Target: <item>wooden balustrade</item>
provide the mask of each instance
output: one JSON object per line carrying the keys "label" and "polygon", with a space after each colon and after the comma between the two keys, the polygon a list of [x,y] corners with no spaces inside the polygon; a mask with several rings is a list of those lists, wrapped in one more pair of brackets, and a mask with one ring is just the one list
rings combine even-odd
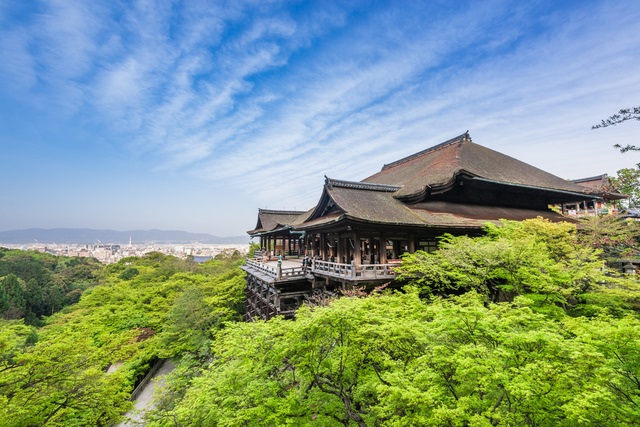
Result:
{"label": "wooden balustrade", "polygon": [[280,264],[272,265],[250,259],[246,259],[246,263],[245,266],[251,268],[276,279],[276,280],[300,278],[305,276],[305,270],[301,267],[296,267],[282,268]]}
{"label": "wooden balustrade", "polygon": [[[316,274],[350,280],[362,280],[393,279],[395,276],[394,268],[398,266],[398,263],[382,264],[357,264],[353,263],[349,264],[317,260],[313,260],[309,271]],[[245,267],[278,280],[298,279],[305,276],[307,271],[302,267],[295,267],[283,268],[278,264],[269,264],[255,260],[247,259]]]}
{"label": "wooden balustrade", "polygon": [[318,274],[353,280],[382,279],[391,279],[395,277],[394,268],[398,266],[398,263],[390,264],[356,264],[354,263],[348,264],[317,260],[314,260],[312,264],[312,272]]}

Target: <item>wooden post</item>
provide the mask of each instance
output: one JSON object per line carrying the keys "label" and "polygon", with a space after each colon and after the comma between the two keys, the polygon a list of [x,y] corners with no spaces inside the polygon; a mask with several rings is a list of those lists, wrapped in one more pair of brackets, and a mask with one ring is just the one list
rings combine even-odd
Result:
{"label": "wooden post", "polygon": [[320,256],[323,261],[327,261],[326,252],[326,248],[327,250],[326,243],[326,234],[321,232],[320,237]]}
{"label": "wooden post", "polygon": [[358,265],[362,264],[361,255],[361,242],[359,237],[357,233],[356,233],[354,237],[354,249],[353,247],[354,252],[353,261]]}
{"label": "wooden post", "polygon": [[380,237],[379,250],[379,259],[381,264],[385,264],[387,263],[386,242],[386,234],[382,233]]}
{"label": "wooden post", "polygon": [[408,249],[409,253],[413,254],[414,252],[415,254],[415,236],[412,234],[409,235]]}

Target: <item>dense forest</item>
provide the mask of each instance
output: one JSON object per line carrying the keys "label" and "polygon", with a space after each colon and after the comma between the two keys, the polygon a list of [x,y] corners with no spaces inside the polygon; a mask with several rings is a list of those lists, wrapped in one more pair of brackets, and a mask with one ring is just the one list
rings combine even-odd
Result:
{"label": "dense forest", "polygon": [[[635,255],[639,224],[602,218],[588,220],[579,226],[536,220],[487,225],[483,237],[443,236],[438,252],[407,254],[399,271],[401,287],[370,290],[353,288],[336,300],[309,302],[298,311],[294,320],[275,319],[265,322],[241,322],[244,281],[240,255],[222,256],[202,264],[153,253],[92,271],[78,301],[69,300],[64,308],[54,314],[31,312],[37,321],[27,321],[16,310],[4,315],[0,337],[0,424],[10,426],[114,426],[131,404],[128,399],[136,382],[154,360],[172,358],[176,364],[153,411],[147,414],[147,426],[488,426],[640,426],[640,285],[635,275],[623,274],[610,266]],[[17,284],[26,292],[28,280],[16,270],[3,270],[2,289],[8,296]],[[53,278],[67,268],[70,260],[48,260],[66,266],[47,268]],[[36,256],[5,251],[2,259]],[[120,366],[115,372],[106,373],[110,365]],[[66,295],[74,290],[71,280]]]}
{"label": "dense forest", "polygon": [[102,265],[93,258],[80,258],[58,257],[45,253],[33,251],[8,250],[0,247],[0,316],[5,319],[17,319],[24,318],[27,324],[37,325],[42,315],[51,315],[67,305],[78,302],[84,290],[97,283],[97,277],[102,269]]}
{"label": "dense forest", "polygon": [[[212,333],[225,322],[238,321],[241,313],[244,283],[242,272],[238,267],[243,261],[240,255],[221,256],[202,264],[152,252],[141,258],[128,258],[99,270],[96,284],[86,288],[79,301],[44,319],[40,328],[28,324],[21,319],[2,320],[0,332],[0,426],[113,426],[131,406],[129,396],[135,384],[155,360],[180,356],[185,364],[202,365],[211,357],[206,343],[212,338]],[[120,366],[115,372],[106,373],[111,365]],[[57,259],[57,263],[71,262],[67,259]],[[35,255],[24,254],[25,259]]]}

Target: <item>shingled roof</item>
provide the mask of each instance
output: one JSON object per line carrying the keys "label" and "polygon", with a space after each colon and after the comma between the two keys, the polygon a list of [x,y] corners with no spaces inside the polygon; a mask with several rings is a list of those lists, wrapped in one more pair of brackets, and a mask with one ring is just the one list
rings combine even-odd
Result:
{"label": "shingled roof", "polygon": [[567,220],[563,216],[549,210],[545,211],[507,207],[485,206],[437,201],[407,205],[394,197],[394,186],[336,180],[326,178],[323,194],[313,213],[305,221],[296,223],[295,228],[308,229],[324,226],[347,219],[359,222],[403,226],[429,228],[446,228],[479,229],[487,222],[499,223],[500,219],[521,220],[540,216],[553,221],[562,221]]}
{"label": "shingled roof", "polygon": [[[480,228],[488,221],[496,222],[502,219],[522,220],[539,216],[556,221],[566,220],[561,216],[546,209],[548,204],[598,197],[598,191],[591,187],[566,180],[511,157],[474,143],[467,132],[452,139],[384,166],[381,171],[359,182],[338,180],[325,177],[325,183],[321,198],[316,206],[308,212],[259,210],[258,223],[250,235],[257,235],[282,229],[307,230],[327,227],[331,224],[345,220],[373,224],[426,228]],[[467,192],[447,191],[462,188],[462,183]],[[529,201],[531,197],[537,198],[536,204]],[[501,197],[490,197],[497,194]]]}
{"label": "shingled roof", "polygon": [[577,184],[588,188],[593,192],[606,199],[611,200],[621,200],[629,197],[627,195],[620,193],[616,190],[610,178],[606,173],[601,175],[571,180]]}
{"label": "shingled roof", "polygon": [[275,230],[292,224],[302,215],[307,212],[299,211],[273,210],[259,209],[258,220],[255,229],[247,232],[251,235]]}
{"label": "shingled roof", "polygon": [[589,189],[549,173],[506,155],[474,143],[467,132],[452,139],[389,164],[384,165],[381,171],[363,180],[362,182],[401,186],[394,196],[401,199],[416,199],[435,189],[450,186],[461,173],[499,183],[575,193],[590,194]]}

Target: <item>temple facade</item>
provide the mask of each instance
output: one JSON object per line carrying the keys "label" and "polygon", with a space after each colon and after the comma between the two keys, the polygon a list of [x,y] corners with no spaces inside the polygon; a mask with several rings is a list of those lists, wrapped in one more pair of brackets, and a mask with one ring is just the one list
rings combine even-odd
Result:
{"label": "temple facade", "polygon": [[560,178],[521,161],[474,143],[467,132],[440,144],[383,166],[379,172],[358,182],[326,178],[319,201],[314,208],[306,212],[259,210],[256,227],[247,234],[258,239],[261,249],[244,267],[247,274],[247,320],[258,318],[266,319],[278,315],[290,316],[306,298],[321,298],[351,287],[373,287],[394,281],[394,270],[401,262],[401,255],[406,252],[437,250],[437,237],[445,233],[473,235],[481,233],[483,225],[489,222],[498,223],[501,219],[518,220],[540,217],[553,221],[566,221],[565,216],[551,210],[548,206],[564,206],[579,203],[599,203],[604,199],[594,188]]}
{"label": "temple facade", "polygon": [[623,208],[621,201],[627,199],[628,196],[617,191],[610,177],[606,174],[596,176],[571,180],[577,184],[589,188],[593,193],[601,197],[598,199],[592,199],[588,198],[582,201],[563,204],[562,209],[563,214],[569,216],[594,216],[606,214],[618,214]]}

